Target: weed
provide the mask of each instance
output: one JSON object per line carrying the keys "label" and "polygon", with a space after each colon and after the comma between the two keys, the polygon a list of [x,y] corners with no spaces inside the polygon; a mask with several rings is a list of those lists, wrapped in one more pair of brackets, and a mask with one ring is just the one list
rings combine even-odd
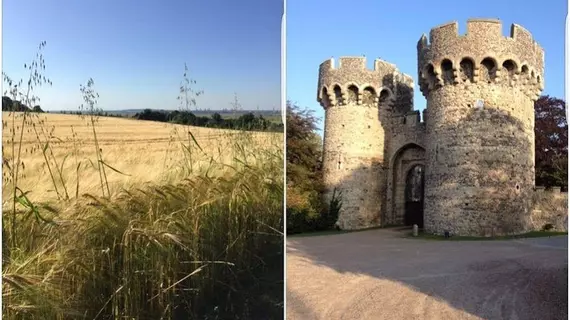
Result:
{"label": "weed", "polygon": [[[18,100],[17,106],[23,105],[23,112],[19,113],[15,110],[12,110],[12,127],[10,131],[10,144],[12,148],[11,156],[11,166],[7,165],[10,161],[3,156],[3,162],[9,173],[12,192],[11,196],[12,210],[12,215],[10,223],[10,231],[12,240],[15,236],[16,228],[16,208],[18,201],[18,181],[20,177],[20,168],[24,169],[25,166],[21,158],[24,133],[30,124],[34,124],[28,107],[40,101],[39,97],[34,95],[34,88],[39,87],[45,84],[51,85],[51,81],[41,73],[45,68],[45,63],[42,52],[47,43],[43,40],[38,47],[36,55],[30,64],[24,64],[24,69],[29,70],[29,77],[25,84],[21,78],[17,83],[3,72],[3,79],[9,87],[4,94],[9,94],[14,100]],[[21,121],[18,126],[16,121],[17,116],[21,117]],[[16,149],[16,137],[18,137],[17,150]],[[12,243],[12,250],[14,250],[15,243]],[[55,179],[52,174],[52,179],[55,185]],[[44,150],[50,146],[47,144]]]}

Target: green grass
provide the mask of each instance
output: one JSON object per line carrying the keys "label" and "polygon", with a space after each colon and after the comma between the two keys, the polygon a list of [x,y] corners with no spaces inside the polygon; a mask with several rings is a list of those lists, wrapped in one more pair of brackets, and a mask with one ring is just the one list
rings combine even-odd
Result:
{"label": "green grass", "polygon": [[515,235],[502,236],[490,237],[463,236],[454,236],[447,238],[441,235],[436,235],[420,232],[417,237],[413,236],[412,232],[407,233],[405,237],[409,238],[429,240],[450,241],[481,241],[504,240],[518,239],[531,238],[535,238],[556,236],[567,235],[567,232],[543,231],[533,231],[531,232]]}
{"label": "green grass", "polygon": [[[447,239],[443,236],[424,233],[425,232],[420,232],[417,237],[414,237],[411,231],[405,234],[404,238],[407,238],[447,241],[478,241],[501,240],[547,237],[555,236],[568,235],[568,232],[544,231],[534,231],[518,235],[507,236],[487,237],[463,236],[453,236]],[[360,232],[381,229],[402,228],[402,226],[385,226],[383,227],[377,227],[355,230],[327,230],[310,232],[306,232],[288,235],[286,236],[289,238],[296,238],[311,237],[331,235],[337,235]]]}
{"label": "green grass", "polygon": [[316,236],[337,235],[344,234],[361,232],[366,231],[379,229],[383,229],[386,227],[370,227],[372,228],[368,228],[356,230],[336,230],[336,229],[306,232],[287,235],[288,238],[315,237]]}

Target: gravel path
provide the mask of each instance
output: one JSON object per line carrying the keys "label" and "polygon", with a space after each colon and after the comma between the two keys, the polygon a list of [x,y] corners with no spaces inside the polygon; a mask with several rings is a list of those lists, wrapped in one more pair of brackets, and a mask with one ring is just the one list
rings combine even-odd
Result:
{"label": "gravel path", "polygon": [[287,241],[287,319],[325,319],[329,320],[344,319],[511,319],[515,320],[538,319],[568,319],[568,236],[500,241],[439,241],[402,238],[402,232],[394,229],[380,229],[346,234],[306,237],[289,237]]}

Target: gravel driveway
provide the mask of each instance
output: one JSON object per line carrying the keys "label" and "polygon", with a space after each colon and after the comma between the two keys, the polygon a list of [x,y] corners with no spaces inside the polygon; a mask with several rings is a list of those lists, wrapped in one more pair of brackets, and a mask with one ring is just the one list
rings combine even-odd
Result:
{"label": "gravel driveway", "polygon": [[403,238],[403,233],[394,229],[381,229],[344,234],[303,237],[289,237],[287,241],[287,319],[432,319],[436,320],[451,319],[568,319],[568,261],[567,236],[501,241],[441,241]]}

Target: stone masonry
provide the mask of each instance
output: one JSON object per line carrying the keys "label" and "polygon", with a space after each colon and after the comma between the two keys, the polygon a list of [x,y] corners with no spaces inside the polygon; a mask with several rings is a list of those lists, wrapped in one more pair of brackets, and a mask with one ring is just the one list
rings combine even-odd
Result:
{"label": "stone masonry", "polygon": [[341,57],[336,66],[332,58],[319,65],[318,100],[325,110],[325,123],[323,161],[324,178],[326,187],[325,200],[329,200],[334,189],[342,192],[342,207],[337,224],[342,229],[360,229],[377,226],[400,225],[405,223],[408,172],[421,166],[424,173],[423,194],[423,221],[425,231],[438,234],[448,231],[457,235],[493,235],[522,233],[533,229],[534,201],[534,103],[543,89],[544,51],[533,39],[530,32],[513,23],[509,37],[502,36],[502,24],[498,20],[472,19],[467,21],[467,34],[459,35],[457,21],[431,29],[429,40],[424,34],[417,44],[419,88],[428,102],[421,122],[419,111],[413,109],[413,78],[402,73],[393,64],[377,59],[372,70],[367,69],[365,57]]}

